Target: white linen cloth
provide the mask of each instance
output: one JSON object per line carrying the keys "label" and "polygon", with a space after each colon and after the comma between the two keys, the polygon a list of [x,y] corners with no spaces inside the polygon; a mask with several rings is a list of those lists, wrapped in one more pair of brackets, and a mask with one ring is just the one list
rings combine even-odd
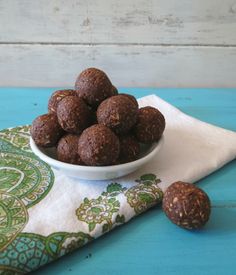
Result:
{"label": "white linen cloth", "polygon": [[[177,181],[195,182],[220,168],[228,162],[236,158],[236,133],[203,122],[185,114],[155,95],[149,95],[138,100],[140,107],[149,105],[157,108],[164,114],[166,121],[166,128],[164,132],[164,145],[151,162],[132,174],[121,178],[107,181],[84,181],[70,178],[51,168],[34,156],[28,145],[29,139],[29,127],[20,127],[4,130],[0,132],[0,254],[0,271],[29,272],[79,247],[109,231],[118,225],[122,224],[161,201],[163,193],[170,184]],[[34,181],[35,185],[31,186]]]}
{"label": "white linen cloth", "polygon": [[[166,128],[164,132],[165,141],[162,149],[151,162],[141,169],[127,176],[117,179],[106,181],[93,181],[75,180],[55,171],[55,182],[53,188],[44,200],[36,207],[29,208],[29,212],[34,218],[30,219],[24,230],[28,232],[39,232],[45,236],[56,231],[64,231],[75,232],[79,230],[86,231],[87,224],[78,219],[75,214],[76,210],[85,197],[90,199],[98,197],[102,192],[106,190],[107,185],[113,182],[120,183],[122,187],[129,188],[137,184],[136,179],[145,174],[154,174],[162,181],[157,185],[164,191],[172,183],[179,180],[193,183],[208,175],[236,157],[236,133],[206,123],[187,115],[155,95],[149,95],[138,100],[140,107],[147,106],[152,106],[157,108],[164,114],[166,121]],[[128,203],[122,191],[118,196],[120,203],[119,215],[125,215],[125,221],[127,221],[135,215],[134,209]],[[102,223],[96,226],[94,230],[89,233],[94,237],[97,237],[102,234]],[[60,216],[56,214],[60,208]],[[42,226],[42,216],[44,217]]]}

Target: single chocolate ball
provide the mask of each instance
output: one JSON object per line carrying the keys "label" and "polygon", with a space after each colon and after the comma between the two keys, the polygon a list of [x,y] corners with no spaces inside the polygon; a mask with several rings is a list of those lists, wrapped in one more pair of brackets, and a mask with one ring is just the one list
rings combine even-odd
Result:
{"label": "single chocolate ball", "polygon": [[138,114],[137,123],[134,128],[134,132],[139,142],[146,143],[146,144],[154,142],[159,140],[163,133],[165,128],[165,119],[163,115],[158,109],[148,106],[147,107],[141,108],[139,109]]}
{"label": "single chocolate ball", "polygon": [[91,122],[91,118],[90,116],[91,114],[89,109],[82,99],[75,96],[67,96],[59,102],[57,109],[57,113],[58,121],[62,128],[69,133],[76,134],[80,134],[83,130],[89,126]]}
{"label": "single chocolate ball", "polygon": [[76,96],[76,94],[75,90],[68,89],[66,90],[59,90],[54,92],[51,96],[48,103],[48,109],[49,113],[56,113],[57,111],[57,107],[60,101],[64,98],[68,96]]}
{"label": "single chocolate ball", "polygon": [[169,186],[164,194],[163,203],[163,209],[168,218],[174,223],[183,228],[188,229],[198,229],[202,227],[208,220],[210,215],[211,209],[209,197],[207,195],[204,191],[192,184],[179,181],[180,182],[176,182]]}
{"label": "single chocolate ball", "polygon": [[140,152],[140,146],[137,140],[134,136],[130,135],[125,135],[127,136],[121,136],[119,137],[120,143],[120,154],[118,159],[119,163],[125,163],[137,160]]}
{"label": "single chocolate ball", "polygon": [[60,139],[57,146],[57,156],[58,160],[64,162],[74,164],[83,165],[83,163],[78,153],[78,148],[79,136],[77,135],[71,134],[67,134]]}
{"label": "single chocolate ball", "polygon": [[123,93],[119,94],[125,96],[128,98],[137,106],[138,109],[138,103],[135,97],[129,94]]}
{"label": "single chocolate ball", "polygon": [[98,123],[102,124],[108,127],[112,130],[117,134],[125,134],[133,127],[136,122],[137,118],[138,109],[135,103],[127,97],[123,95],[118,95],[109,98],[103,101],[99,106],[97,110],[97,117]]}
{"label": "single chocolate ball", "polygon": [[95,68],[89,68],[85,70],[81,72],[81,73],[78,77],[75,84],[75,89],[77,93],[77,95],[81,98],[88,104],[91,106],[96,108],[103,100],[111,96],[112,96],[112,84],[105,72]]}
{"label": "single chocolate ball", "polygon": [[118,95],[118,89],[114,86],[112,86],[111,92],[111,96]]}
{"label": "single chocolate ball", "polygon": [[102,166],[109,165],[115,162],[119,155],[120,149],[119,139],[109,128],[105,126],[100,124],[96,124],[84,130],[79,139],[78,152],[81,158],[84,163],[90,166]]}
{"label": "single chocolate ball", "polygon": [[63,134],[64,132],[58,122],[57,117],[55,114],[43,114],[45,115],[38,116],[33,122],[31,126],[30,132],[33,139],[35,143],[39,146],[46,147],[50,147],[55,146],[59,139]]}

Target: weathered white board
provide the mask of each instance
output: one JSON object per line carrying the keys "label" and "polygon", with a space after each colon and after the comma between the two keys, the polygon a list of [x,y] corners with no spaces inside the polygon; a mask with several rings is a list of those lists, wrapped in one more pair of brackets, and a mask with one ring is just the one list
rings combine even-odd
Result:
{"label": "weathered white board", "polygon": [[14,42],[75,43],[115,44],[119,43],[156,44],[171,44],[184,45],[188,44],[219,45],[236,45],[236,0],[230,0],[129,0],[45,0],[0,0],[0,42]]}
{"label": "weathered white board", "polygon": [[0,0],[0,86],[72,86],[76,75],[84,68],[91,66],[97,66],[107,71],[116,86],[135,86],[182,87],[236,87],[236,0],[180,0],[49,0]]}
{"label": "weathered white board", "polygon": [[178,46],[136,46],[132,45],[128,46],[98,45],[94,46],[76,45],[0,45],[0,86],[58,86],[65,87],[73,86],[77,74],[83,69],[90,66],[98,67],[106,71],[116,86],[126,86],[175,87],[229,87],[236,86],[236,47],[194,47]]}

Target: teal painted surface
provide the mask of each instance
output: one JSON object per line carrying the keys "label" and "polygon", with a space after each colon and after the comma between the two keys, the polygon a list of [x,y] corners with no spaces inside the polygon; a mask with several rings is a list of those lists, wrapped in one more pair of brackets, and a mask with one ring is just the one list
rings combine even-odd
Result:
{"label": "teal painted surface", "polygon": [[[223,168],[199,182],[199,186],[205,190],[211,198],[213,207],[211,219],[203,230],[196,232],[189,232],[174,225],[165,217],[160,206],[154,208],[119,228],[86,246],[33,273],[36,274],[81,274],[85,275],[96,274],[130,274],[199,274],[225,274],[236,274],[236,159]],[[119,89],[124,92],[126,91],[138,97],[154,93],[161,97],[190,115],[210,123],[236,131],[236,89],[132,89]],[[0,93],[0,128],[4,128],[17,125],[28,124],[38,115],[47,111],[46,105],[48,97],[56,89],[13,89],[1,88]]]}

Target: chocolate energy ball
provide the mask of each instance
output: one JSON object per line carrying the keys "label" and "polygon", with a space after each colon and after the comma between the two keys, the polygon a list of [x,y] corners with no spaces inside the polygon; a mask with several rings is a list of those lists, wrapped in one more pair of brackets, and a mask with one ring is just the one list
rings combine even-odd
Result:
{"label": "chocolate energy ball", "polygon": [[126,96],[128,98],[133,101],[133,102],[137,107],[138,109],[138,103],[135,97],[129,94],[121,93],[120,95]]}
{"label": "chocolate energy ball", "polygon": [[179,181],[180,182],[176,182],[169,186],[164,194],[163,203],[163,209],[168,218],[174,223],[183,228],[188,229],[197,229],[202,227],[208,220],[210,215],[211,209],[209,197],[207,195],[204,191],[192,184]]}
{"label": "chocolate energy ball", "polygon": [[138,109],[135,103],[126,96],[122,95],[116,95],[118,96],[113,96],[103,101],[99,106],[97,110],[97,119],[98,123],[105,125],[115,132],[117,134],[125,134],[133,127],[136,122],[137,119]]}
{"label": "chocolate energy ball", "polygon": [[91,113],[88,107],[81,98],[80,98],[73,96],[67,96],[59,102],[57,109],[57,115],[59,123],[63,129],[69,133],[75,134],[79,134],[86,128],[90,125],[91,121],[91,116],[90,118]]}
{"label": "chocolate energy ball", "polygon": [[159,140],[163,133],[165,128],[165,119],[163,115],[158,109],[148,106],[147,107],[141,108],[139,109],[138,114],[137,123],[134,128],[134,132],[139,142],[146,143],[146,144],[154,142]]}
{"label": "chocolate energy ball", "polygon": [[33,139],[38,146],[46,147],[50,147],[55,146],[61,136],[62,136],[64,132],[58,122],[57,117],[55,114],[43,114],[45,115],[38,116],[33,122],[31,126],[30,132]]}
{"label": "chocolate energy ball", "polygon": [[78,153],[78,148],[79,136],[72,134],[67,134],[60,139],[57,146],[57,156],[60,161],[68,163],[75,164],[83,165],[83,163]]}
{"label": "chocolate energy ball", "polygon": [[81,72],[81,73],[78,77],[75,84],[75,89],[77,93],[77,95],[81,98],[88,104],[95,108],[105,99],[111,96],[112,96],[112,84],[107,75],[102,71],[98,69],[94,68],[89,68],[85,70]]}
{"label": "chocolate energy ball", "polygon": [[88,165],[93,166],[102,166],[109,165],[115,162],[119,156],[120,148],[119,139],[109,128],[105,126],[100,124],[96,124],[84,130],[79,139],[78,152],[83,162]]}
{"label": "chocolate energy ball", "polygon": [[57,111],[57,107],[60,101],[64,98],[68,96],[76,96],[76,94],[75,90],[68,89],[66,90],[59,90],[54,92],[51,96],[48,103],[48,109],[49,113],[56,113]]}
{"label": "chocolate energy ball", "polygon": [[111,92],[111,96],[118,95],[118,89],[114,86],[112,86]]}
{"label": "chocolate energy ball", "polygon": [[133,161],[137,159],[140,152],[140,146],[137,140],[134,136],[130,135],[126,136],[121,136],[119,137],[120,143],[120,153],[118,161],[121,163],[125,163]]}

